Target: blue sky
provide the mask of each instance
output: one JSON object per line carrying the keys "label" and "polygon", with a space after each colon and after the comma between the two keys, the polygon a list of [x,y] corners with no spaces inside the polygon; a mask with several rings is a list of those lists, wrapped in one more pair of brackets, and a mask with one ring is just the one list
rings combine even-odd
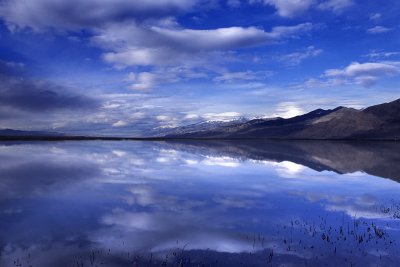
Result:
{"label": "blue sky", "polygon": [[171,0],[146,1],[116,0],[0,0],[0,128],[58,131],[72,133],[87,133],[123,135],[144,135],[154,129],[166,128],[208,120],[227,120],[239,117],[290,117],[319,108],[333,108],[340,105],[358,108],[399,98],[400,64],[400,2],[393,0],[384,1],[360,0]]}

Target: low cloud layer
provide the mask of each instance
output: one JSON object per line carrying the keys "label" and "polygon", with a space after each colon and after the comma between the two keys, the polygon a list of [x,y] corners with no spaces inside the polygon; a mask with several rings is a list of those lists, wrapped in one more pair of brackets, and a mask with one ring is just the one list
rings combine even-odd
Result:
{"label": "low cloud layer", "polygon": [[46,80],[28,78],[24,71],[19,71],[22,66],[21,64],[12,62],[1,62],[0,67],[1,71],[0,76],[0,117],[2,120],[0,123],[0,128],[13,127],[20,129],[47,129],[52,128],[49,122],[54,125],[62,123],[69,117],[76,113],[82,115],[88,113],[97,111],[101,104],[100,100],[80,93],[73,93],[72,89]]}

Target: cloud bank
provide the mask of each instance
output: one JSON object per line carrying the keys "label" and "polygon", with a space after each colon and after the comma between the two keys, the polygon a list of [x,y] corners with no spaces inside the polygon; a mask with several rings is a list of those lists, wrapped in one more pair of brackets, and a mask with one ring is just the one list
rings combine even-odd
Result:
{"label": "cloud bank", "polygon": [[[239,26],[199,29],[184,28],[175,17],[180,14],[188,14],[196,10],[205,10],[213,7],[210,1],[200,0],[193,1],[181,0],[140,1],[120,0],[113,1],[109,0],[68,1],[62,0],[17,0],[13,1],[5,0],[0,5],[0,15],[12,31],[16,31],[27,28],[39,31],[74,32],[81,35],[83,30],[92,44],[102,49],[102,59],[118,69],[135,68],[124,81],[130,81],[128,88],[135,90],[150,90],[161,84],[202,77],[221,75],[221,69],[232,60],[231,55],[233,51],[278,43],[291,38],[296,38],[311,31],[314,26],[310,23],[303,23],[287,26],[275,26],[269,31],[259,27],[249,26],[245,27]],[[233,6],[238,6],[238,2],[231,1],[226,5]],[[135,67],[148,67],[145,71]]]}
{"label": "cloud bank", "polygon": [[86,96],[68,93],[66,88],[46,81],[36,81],[28,79],[17,78],[8,76],[0,76],[0,105],[14,109],[27,112],[41,112],[68,109],[87,109],[96,107],[98,103],[93,99]]}

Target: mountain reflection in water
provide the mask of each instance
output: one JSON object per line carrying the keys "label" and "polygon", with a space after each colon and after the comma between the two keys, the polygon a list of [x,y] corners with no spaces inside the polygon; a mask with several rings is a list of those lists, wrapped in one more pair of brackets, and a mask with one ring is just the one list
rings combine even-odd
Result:
{"label": "mountain reflection in water", "polygon": [[398,252],[400,248],[400,183],[400,143],[365,143],[274,141],[234,141],[134,142],[72,141],[65,142],[1,143],[0,148],[0,266],[257,266],[396,266],[400,259]]}

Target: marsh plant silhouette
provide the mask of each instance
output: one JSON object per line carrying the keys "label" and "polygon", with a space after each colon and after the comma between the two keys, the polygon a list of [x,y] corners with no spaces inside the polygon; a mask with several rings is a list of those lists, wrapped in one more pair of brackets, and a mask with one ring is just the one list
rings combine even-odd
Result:
{"label": "marsh plant silhouette", "polygon": [[[266,236],[259,233],[248,233],[245,238],[252,249],[252,252],[232,253],[219,252],[211,250],[191,250],[189,243],[183,244],[177,240],[175,249],[160,252],[138,251],[131,251],[121,238],[122,249],[98,249],[94,248],[77,256],[71,262],[70,266],[76,267],[93,266],[146,266],[150,267],[157,266],[199,267],[212,266],[283,266],[291,262],[299,266],[361,266],[366,260],[379,266],[392,266],[397,264],[391,257],[398,249],[398,243],[387,230],[400,223],[400,204],[394,201],[389,205],[377,205],[376,210],[385,216],[385,220],[374,220],[352,217],[340,212],[323,216],[318,216],[316,220],[311,220],[304,218],[294,218],[285,224],[274,224],[275,236]],[[13,260],[13,266],[35,266],[32,262],[33,255],[29,254],[25,257]]]}

